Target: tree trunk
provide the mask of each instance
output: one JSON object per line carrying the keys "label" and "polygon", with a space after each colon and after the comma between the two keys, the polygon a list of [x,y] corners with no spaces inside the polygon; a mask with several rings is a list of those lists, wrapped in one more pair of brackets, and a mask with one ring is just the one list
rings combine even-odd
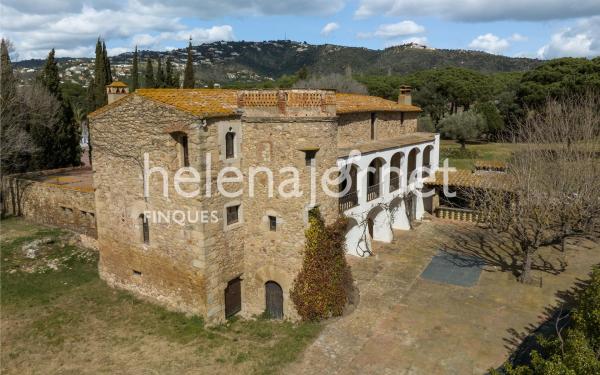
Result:
{"label": "tree trunk", "polygon": [[522,272],[519,278],[519,281],[526,284],[531,284],[533,280],[532,279],[531,271],[532,263],[532,255],[531,251],[528,249],[523,253],[525,253]]}
{"label": "tree trunk", "polygon": [[461,149],[464,150],[466,149],[466,141],[464,140],[460,140],[459,142],[461,146]]}

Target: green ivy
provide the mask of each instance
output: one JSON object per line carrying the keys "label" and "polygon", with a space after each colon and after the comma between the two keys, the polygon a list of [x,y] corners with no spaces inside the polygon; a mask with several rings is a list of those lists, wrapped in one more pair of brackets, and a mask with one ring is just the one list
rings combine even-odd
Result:
{"label": "green ivy", "polygon": [[350,295],[352,286],[352,276],[345,257],[345,231],[347,224],[346,219],[340,218],[330,225],[326,225],[317,207],[309,212],[309,227],[305,232],[306,242],[302,268],[295,281],[290,294],[299,314],[304,320],[315,321],[341,315]]}

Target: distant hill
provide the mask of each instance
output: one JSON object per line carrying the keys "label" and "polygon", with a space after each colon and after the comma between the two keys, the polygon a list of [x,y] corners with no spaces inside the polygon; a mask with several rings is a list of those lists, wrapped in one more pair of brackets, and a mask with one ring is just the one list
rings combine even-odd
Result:
{"label": "distant hill", "polygon": [[[541,64],[541,60],[525,58],[514,58],[475,51],[440,49],[434,49],[415,44],[396,46],[380,50],[327,44],[323,45],[316,45],[286,40],[278,41],[250,42],[243,41],[206,43],[194,47],[194,60],[197,66],[196,70],[199,79],[206,82],[257,81],[268,79],[276,79],[282,75],[295,73],[304,66],[312,73],[340,73],[349,67],[354,74],[406,74],[421,70],[451,66],[467,68],[486,73],[521,71],[529,70]],[[59,58],[59,64],[63,72],[70,71],[65,78],[81,83],[88,79],[93,58]],[[187,53],[185,48],[168,51],[140,51],[140,69],[144,68],[146,59],[151,59],[171,57],[178,69],[183,70]],[[125,53],[111,57],[111,64],[115,68],[117,76],[127,77],[133,53]],[[40,69],[44,60],[27,60],[14,63],[16,67],[27,72]]]}

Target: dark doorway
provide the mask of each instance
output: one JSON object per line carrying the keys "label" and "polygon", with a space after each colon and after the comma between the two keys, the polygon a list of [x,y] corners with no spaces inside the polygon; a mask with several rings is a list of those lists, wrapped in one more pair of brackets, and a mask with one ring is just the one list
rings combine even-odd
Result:
{"label": "dark doorway", "polygon": [[265,283],[266,303],[266,313],[269,318],[276,319],[283,319],[283,293],[282,289],[279,284],[273,281],[269,281]]}
{"label": "dark doorway", "polygon": [[225,290],[225,313],[226,319],[230,317],[241,311],[241,280],[239,277],[229,281],[227,286]]}
{"label": "dark doorway", "polygon": [[368,230],[370,238],[373,238],[373,234],[374,222],[372,218],[368,218],[367,220]]}

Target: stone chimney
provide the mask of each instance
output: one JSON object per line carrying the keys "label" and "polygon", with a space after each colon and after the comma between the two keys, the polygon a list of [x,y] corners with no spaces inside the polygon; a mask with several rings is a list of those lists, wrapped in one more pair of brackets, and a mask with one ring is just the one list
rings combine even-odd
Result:
{"label": "stone chimney", "polygon": [[110,84],[106,86],[106,90],[108,99],[108,105],[115,101],[125,96],[129,93],[128,85],[119,81],[115,81]]}
{"label": "stone chimney", "polygon": [[399,91],[398,102],[399,104],[412,105],[411,88],[410,86],[401,86]]}

